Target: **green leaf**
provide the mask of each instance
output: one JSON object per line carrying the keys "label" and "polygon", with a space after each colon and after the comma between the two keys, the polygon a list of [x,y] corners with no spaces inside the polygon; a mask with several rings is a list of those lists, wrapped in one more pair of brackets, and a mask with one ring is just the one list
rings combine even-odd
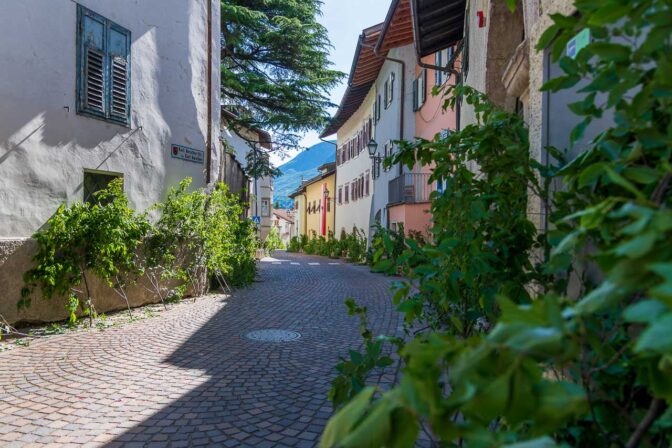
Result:
{"label": "green leaf", "polygon": [[556,24],[553,24],[544,31],[539,39],[538,44],[537,42],[536,49],[539,51],[545,50],[551,43],[556,37],[560,31],[560,27]]}
{"label": "green leaf", "polygon": [[631,48],[625,45],[607,42],[594,42],[589,47],[590,51],[604,60],[618,62],[628,62],[631,54]]}
{"label": "green leaf", "polygon": [[546,436],[546,437],[539,438],[527,441],[504,445],[505,448],[557,448],[558,446],[552,438]]}
{"label": "green leaf", "polygon": [[627,295],[628,291],[624,288],[610,280],[608,280],[603,282],[600,286],[592,291],[582,299],[578,303],[573,310],[580,315],[591,314],[609,307],[619,302],[624,297]]}
{"label": "green leaf", "polygon": [[625,321],[637,323],[650,323],[662,315],[670,311],[668,307],[659,301],[650,299],[648,300],[644,300],[628,307],[624,312],[623,317]]}
{"label": "green leaf", "polygon": [[643,352],[652,352],[661,354],[672,353],[672,313],[667,313],[654,320],[644,331],[640,336],[635,346],[635,351],[640,353]]}
{"label": "green leaf", "polygon": [[637,236],[619,245],[614,249],[614,253],[619,256],[625,256],[633,259],[642,257],[651,251],[659,236],[658,232],[652,231],[648,231]]}
{"label": "green leaf", "polygon": [[375,392],[375,388],[371,387],[367,387],[360,392],[354,399],[332,417],[329,421],[320,440],[320,448],[331,448],[336,446],[340,446],[338,442],[342,440],[344,436],[350,433],[370,407],[370,402]]}

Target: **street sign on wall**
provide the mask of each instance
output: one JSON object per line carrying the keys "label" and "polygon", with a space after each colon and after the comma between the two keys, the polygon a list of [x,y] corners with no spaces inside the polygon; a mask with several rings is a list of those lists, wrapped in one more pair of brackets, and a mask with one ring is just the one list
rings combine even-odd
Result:
{"label": "street sign on wall", "polygon": [[253,216],[252,215],[251,220],[258,225],[261,223],[261,219],[260,216]]}
{"label": "street sign on wall", "polygon": [[171,147],[171,156],[174,158],[180,159],[196,163],[203,164],[204,162],[204,151],[196,149],[190,148],[184,146],[173,144]]}
{"label": "street sign on wall", "polygon": [[589,45],[591,41],[591,36],[589,28],[585,28],[575,36],[567,43],[566,48],[566,54],[569,58],[574,59],[581,49],[582,49]]}

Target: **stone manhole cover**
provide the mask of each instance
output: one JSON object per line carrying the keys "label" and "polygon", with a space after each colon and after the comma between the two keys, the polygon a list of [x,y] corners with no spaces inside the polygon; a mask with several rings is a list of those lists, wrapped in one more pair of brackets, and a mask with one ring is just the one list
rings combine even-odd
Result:
{"label": "stone manhole cover", "polygon": [[243,335],[246,338],[254,341],[267,342],[286,342],[295,340],[301,337],[300,333],[294,331],[279,329],[261,329],[249,332]]}

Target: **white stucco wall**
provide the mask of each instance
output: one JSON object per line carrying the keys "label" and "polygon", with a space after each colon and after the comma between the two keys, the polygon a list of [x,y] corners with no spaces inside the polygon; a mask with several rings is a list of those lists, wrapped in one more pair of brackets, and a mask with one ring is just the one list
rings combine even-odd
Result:
{"label": "white stucco wall", "polygon": [[[259,234],[261,239],[265,239],[269,232],[271,227],[274,186],[274,179],[270,177],[257,178],[255,194],[255,181],[251,178],[248,189],[253,200],[251,204],[250,216],[261,216],[260,233]],[[234,151],[236,160],[240,163],[244,170],[247,166],[247,161],[246,156],[252,149],[249,142],[240,136],[232,130],[222,126],[220,136],[230,144]],[[270,205],[269,211],[271,211],[270,216],[262,216],[262,200],[268,200]],[[243,134],[249,141],[258,141],[259,136],[256,132],[250,131]]]}
{"label": "white stucco wall", "polygon": [[205,184],[205,165],[172,158],[169,151],[172,143],[205,151],[207,127],[207,2],[212,1],[212,90],[213,180],[217,179],[219,144],[220,102],[219,51],[220,3],[216,0],[162,0],[158,2],[130,0],[80,0],[82,5],[131,31],[131,125],[125,127],[76,114],[76,30],[77,4],[71,0],[3,0],[0,18],[0,52],[2,63],[0,88],[0,237],[28,237],[49,218],[61,203],[71,203],[83,198],[82,185],[84,169],[91,169],[123,173],[125,188],[133,207],[142,210],[162,199],[168,188],[187,176],[193,177],[195,188]]}
{"label": "white stucco wall", "polygon": [[[395,83],[392,103],[387,109],[381,108],[380,120],[375,126],[375,139],[378,144],[378,155],[383,156],[385,143],[402,139],[410,141],[415,140],[415,117],[413,109],[413,82],[415,78],[416,58],[413,44],[402,47],[391,49],[387,57],[403,61],[405,65],[405,75],[401,76],[402,67],[400,63],[386,60],[375,83],[375,88],[379,94],[383,94],[385,83],[391,72],[395,72]],[[388,224],[387,207],[389,200],[389,182],[404,172],[408,172],[407,168],[401,168],[396,164],[386,172],[381,167],[380,176],[374,182],[372,204],[370,218],[370,223],[374,224],[376,214],[380,211],[381,223],[384,227]],[[400,117],[402,100],[404,104],[403,112],[404,116],[404,129],[403,136],[400,130]],[[404,94],[403,99],[401,94],[402,80],[404,84]],[[397,145],[394,145],[396,151]]]}
{"label": "white stucco wall", "polygon": [[[339,238],[342,229],[349,233],[356,227],[367,232],[369,231],[369,221],[371,209],[371,203],[374,192],[374,184],[371,179],[370,188],[370,194],[348,203],[336,204],[335,227],[335,234]],[[336,189],[333,195],[337,200],[339,187],[344,189],[345,183],[349,184],[367,171],[371,171],[372,164],[366,147],[363,151],[343,164],[337,165],[336,178]],[[338,149],[347,141],[357,134],[364,122],[371,118],[376,89],[372,88],[360,107],[337,132],[337,144]]]}

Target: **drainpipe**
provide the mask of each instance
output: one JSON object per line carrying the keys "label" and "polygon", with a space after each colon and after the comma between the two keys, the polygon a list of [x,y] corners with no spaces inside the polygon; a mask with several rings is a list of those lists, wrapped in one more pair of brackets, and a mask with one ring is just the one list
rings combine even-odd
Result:
{"label": "drainpipe", "polygon": [[[337,206],[336,199],[334,199],[333,215],[334,227],[333,232],[334,230],[334,236],[336,239],[336,214]],[[335,179],[334,186],[334,190],[333,194],[336,195],[337,193],[338,185],[337,181],[338,167],[338,162],[336,159],[336,168],[334,174]],[[337,143],[331,142],[319,137],[319,138],[322,142],[334,145],[337,151],[338,146]],[[333,197],[336,198],[336,196]]]}
{"label": "drainpipe", "polygon": [[[454,68],[455,61],[458,55],[462,53],[464,46],[464,41],[460,41],[455,50],[453,58],[446,67],[442,67],[422,62],[421,57],[417,55],[417,63],[420,67],[437,71],[441,71],[455,76],[455,85],[461,84],[461,73]],[[456,117],[456,129],[460,130],[461,106],[461,102],[457,100],[455,109]]]}
{"label": "drainpipe", "polygon": [[210,184],[211,180],[212,156],[212,0],[206,0],[207,4],[207,87],[207,127],[206,150],[206,185]]}

